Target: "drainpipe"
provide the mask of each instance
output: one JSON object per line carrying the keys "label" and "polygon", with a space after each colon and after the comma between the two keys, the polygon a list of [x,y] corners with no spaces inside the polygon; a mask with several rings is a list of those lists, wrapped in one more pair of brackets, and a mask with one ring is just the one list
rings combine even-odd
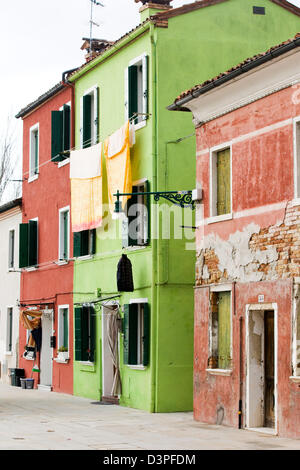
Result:
{"label": "drainpipe", "polygon": [[240,352],[239,371],[239,379],[240,383],[239,388],[239,409],[238,413],[239,419],[239,429],[242,429],[242,393],[243,389],[242,366],[242,350],[243,330],[243,318],[244,317],[240,316],[239,321],[239,334],[240,338],[239,339],[240,349],[239,354]]}
{"label": "drainpipe", "polygon": [[[155,345],[152,341],[152,353],[151,376],[151,395],[150,412],[157,412],[157,396],[156,383],[157,366],[158,330],[157,326],[158,314],[158,286],[156,286],[157,282],[157,263],[158,241],[155,236],[152,240],[152,285],[151,289],[152,293],[152,308],[154,315],[152,315],[152,338],[155,338]],[[157,137],[157,68],[156,57],[157,53],[156,48],[155,31],[155,27],[152,22],[150,25],[150,33],[151,49],[152,65],[151,69],[152,75],[152,153],[152,183],[153,187],[152,191],[157,192],[157,168],[158,164],[157,159],[158,148]],[[157,216],[156,218],[156,224],[157,222]]]}
{"label": "drainpipe", "polygon": [[75,71],[77,68],[73,69],[71,69],[66,71],[62,73],[62,84],[67,87],[71,87],[71,137],[70,148],[73,149],[75,148],[75,83],[72,83],[67,80],[66,79],[66,75]]}

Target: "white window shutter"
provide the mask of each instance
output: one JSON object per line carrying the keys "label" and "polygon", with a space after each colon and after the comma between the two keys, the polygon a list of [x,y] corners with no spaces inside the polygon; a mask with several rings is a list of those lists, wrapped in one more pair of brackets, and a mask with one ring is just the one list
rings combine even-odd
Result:
{"label": "white window shutter", "polygon": [[129,100],[128,77],[128,68],[126,68],[124,72],[124,99],[125,117],[125,123],[129,118]]}
{"label": "white window shutter", "polygon": [[149,119],[148,118],[148,69],[148,56],[144,54],[142,61],[143,78],[142,76],[143,84],[143,115],[144,113],[143,120]]}

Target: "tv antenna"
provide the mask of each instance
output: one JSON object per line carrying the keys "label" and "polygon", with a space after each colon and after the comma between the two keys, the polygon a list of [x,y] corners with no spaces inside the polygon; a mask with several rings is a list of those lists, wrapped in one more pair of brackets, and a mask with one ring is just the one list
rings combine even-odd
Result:
{"label": "tv antenna", "polygon": [[93,31],[93,27],[94,25],[98,27],[101,26],[93,20],[93,9],[94,5],[104,7],[105,5],[99,1],[95,0],[90,0],[91,5],[90,14],[90,52],[92,52]]}

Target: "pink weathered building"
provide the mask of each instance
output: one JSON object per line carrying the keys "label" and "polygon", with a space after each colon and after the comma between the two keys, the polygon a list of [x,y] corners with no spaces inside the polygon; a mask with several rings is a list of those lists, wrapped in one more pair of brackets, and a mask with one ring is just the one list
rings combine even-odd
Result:
{"label": "pink weathered building", "polygon": [[194,415],[196,420],[264,431],[292,438],[300,438],[300,66],[300,34],[292,39],[244,62],[223,74],[182,94],[169,109],[192,112],[196,129],[197,149],[197,186],[202,189],[202,199],[197,206],[197,246],[194,335]]}

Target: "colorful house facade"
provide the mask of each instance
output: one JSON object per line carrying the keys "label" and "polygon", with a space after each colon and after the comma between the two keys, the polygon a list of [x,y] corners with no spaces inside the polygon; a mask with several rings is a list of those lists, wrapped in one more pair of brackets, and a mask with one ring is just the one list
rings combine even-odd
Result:
{"label": "colorful house facade", "polygon": [[198,208],[197,251],[195,297],[194,356],[194,415],[196,420],[268,432],[291,438],[300,438],[300,334],[299,284],[300,280],[299,246],[300,234],[299,206],[300,202],[300,75],[299,70],[300,34],[261,54],[247,60],[223,74],[182,94],[170,108],[178,110],[182,107],[191,111],[196,128],[197,146],[197,183],[203,190],[203,199]]}
{"label": "colorful house facade", "polygon": [[[0,318],[0,355],[1,371],[0,378],[2,382],[7,383],[13,382],[13,377],[9,377],[14,373],[11,369],[18,369],[19,359],[19,313],[18,304],[20,293],[20,274],[18,271],[18,247],[19,225],[22,220],[22,198],[18,198],[0,206],[0,231],[1,267],[0,276],[2,289],[1,293]],[[23,374],[19,370],[18,374]]]}
{"label": "colorful house facade", "polygon": [[[36,365],[40,372],[34,372],[35,386],[42,389],[73,394],[73,267],[72,256],[73,244],[70,228],[70,204],[69,151],[73,143],[72,132],[73,128],[72,113],[74,108],[72,89],[61,82],[46,93],[20,111],[16,117],[23,119],[23,181],[22,190],[23,196],[22,219],[19,232],[19,266],[21,270],[20,313],[24,315],[20,324],[20,367],[24,368],[27,379],[32,376],[32,368]],[[26,327],[26,318],[32,322],[31,313],[42,312],[38,328],[34,328],[41,334],[31,343],[31,330]]]}
{"label": "colorful house facade", "polygon": [[[84,65],[68,76],[68,80],[75,88],[75,152],[82,152],[82,164],[89,170],[93,147],[100,146],[102,168],[95,170],[94,177],[101,178],[102,191],[95,196],[103,201],[102,225],[80,220],[74,231],[74,352],[74,394],[97,400],[110,400],[121,404],[154,412],[183,411],[192,409],[193,386],[194,272],[193,217],[189,207],[184,210],[161,199],[156,202],[152,193],[191,190],[195,187],[194,130],[188,114],[168,112],[166,108],[176,94],[192,85],[196,75],[203,81],[242,60],[245,56],[260,52],[270,45],[296,33],[300,24],[299,10],[282,1],[259,1],[260,10],[253,10],[253,2],[245,0],[216,0],[193,3],[173,10],[168,2],[147,3],[141,7],[141,24],[113,44],[108,44]],[[135,142],[130,144],[130,185],[126,187],[123,170],[112,171],[109,148],[124,148],[116,138],[126,134],[126,124],[135,135]],[[134,290],[118,288],[119,263],[129,266],[131,262]],[[130,195],[125,207],[123,202],[123,220],[113,220],[113,208],[117,191]],[[74,181],[79,191],[72,194],[79,205],[83,182]],[[127,230],[131,222],[137,228],[137,236],[133,238]],[[139,213],[129,213],[135,202],[141,204]],[[176,220],[169,230],[170,207]],[[91,173],[85,171],[86,180],[91,180]],[[74,180],[80,179],[80,174],[74,171]],[[112,178],[117,175],[119,179],[115,185]],[[90,190],[92,181],[86,181]]]}

